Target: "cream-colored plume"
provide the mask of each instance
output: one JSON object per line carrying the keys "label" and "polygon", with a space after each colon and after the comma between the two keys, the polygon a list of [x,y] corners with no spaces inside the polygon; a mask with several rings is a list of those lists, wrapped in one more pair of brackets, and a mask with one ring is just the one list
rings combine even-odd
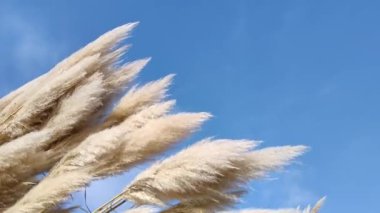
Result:
{"label": "cream-colored plume", "polygon": [[88,184],[92,177],[84,172],[76,171],[72,172],[63,174],[57,177],[47,177],[41,182],[32,189],[21,199],[13,206],[5,211],[3,213],[32,213],[43,212],[47,210],[51,209],[55,207],[69,196],[72,192],[84,187]]}
{"label": "cream-colored plume", "polygon": [[75,64],[87,57],[95,54],[99,54],[102,56],[109,54],[121,41],[128,37],[131,31],[137,26],[138,22],[133,22],[135,23],[130,23],[120,26],[109,31],[102,35],[94,41],[90,43],[61,62],[59,63],[50,71],[52,76],[56,74],[64,71],[71,67]]}
{"label": "cream-colored plume", "polygon": [[[190,197],[199,196],[215,191],[214,185],[218,185],[222,181],[224,174],[233,172],[238,169],[235,162],[244,160],[244,155],[257,144],[249,141],[218,140],[214,141],[204,140],[159,163],[157,163],[147,170],[138,175],[129,187],[125,190],[124,195],[127,199],[133,201],[138,204],[154,204],[163,205],[168,201],[175,199],[189,199]],[[230,182],[235,180],[226,180]]]}
{"label": "cream-colored plume", "polygon": [[[169,144],[182,139],[192,132],[196,128],[200,125],[205,118],[204,114],[181,114],[168,116],[157,119],[168,111],[172,107],[174,103],[171,101],[166,103],[152,105],[139,113],[126,120],[119,125],[92,135],[88,138],[61,160],[51,173],[53,175],[81,168],[85,169],[95,176],[100,177],[123,171],[129,165],[142,160],[150,158],[153,155],[165,150]],[[149,145],[155,145],[149,151]],[[175,126],[173,121],[178,121]]]}
{"label": "cream-colored plume", "polygon": [[27,134],[1,146],[0,147],[0,200],[4,200],[10,194],[2,193],[10,190],[38,174],[44,171],[45,163],[49,161],[44,154],[44,149],[57,140],[70,133],[73,129],[78,127],[82,121],[86,120],[97,107],[102,96],[105,92],[102,81],[102,76],[98,74],[88,79],[84,84],[76,88],[70,95],[63,99],[56,112],[49,121],[44,129],[39,131]]}
{"label": "cream-colored plume", "polygon": [[188,200],[193,197],[209,197],[215,199],[225,199],[229,198],[233,200],[237,198],[235,195],[226,193],[223,197],[225,191],[238,187],[240,183],[246,182],[253,178],[258,178],[263,174],[271,170],[276,169],[286,164],[304,151],[304,149],[297,147],[289,147],[277,150],[277,156],[269,156],[276,161],[259,161],[255,158],[263,152],[268,152],[267,149],[256,151],[250,153],[249,150],[256,146],[256,143],[248,141],[218,140],[214,141],[206,140],[198,143],[174,156],[167,159],[160,163],[156,164],[149,169],[140,174],[124,192],[126,198],[133,201],[138,204],[152,204],[163,205],[168,201],[173,199]]}
{"label": "cream-colored plume", "polygon": [[49,115],[46,111],[52,108],[60,98],[64,95],[86,76],[92,74],[97,63],[96,63],[100,55],[95,55],[84,59],[74,66],[69,70],[53,80],[46,83],[38,92],[33,95],[24,103],[22,108],[18,110],[16,114],[12,115],[4,119],[0,129],[0,142],[4,142],[4,140],[11,139],[20,136],[33,130],[40,125],[46,119],[43,113],[47,116]]}
{"label": "cream-colored plume", "polygon": [[151,106],[116,126],[91,135],[87,138],[77,147],[68,153],[54,168],[50,174],[53,175],[70,171],[86,166],[87,169],[95,170],[95,168],[98,164],[100,160],[114,157],[115,151],[120,150],[125,142],[125,137],[133,131],[145,125],[150,119],[154,119],[161,116],[169,110],[173,103],[171,102],[167,102],[162,104],[158,104]]}
{"label": "cream-colored plume", "polygon": [[[106,93],[99,102],[99,105],[101,102],[104,108],[97,110],[99,111],[94,118],[95,119],[99,117],[103,112],[109,101],[113,100],[114,95],[119,92],[116,90],[121,90],[122,88],[127,86],[136,76],[146,64],[150,60],[146,59],[141,59],[143,60],[138,60],[130,63],[125,66],[112,74],[105,79],[104,78],[105,84]],[[106,122],[101,124],[97,127],[91,126],[91,123],[88,123],[89,126],[82,131],[74,134],[69,138],[60,144],[68,145],[67,144],[73,145],[85,139],[88,135],[98,131],[112,126]],[[121,121],[126,117],[120,118],[119,116],[118,121],[110,121],[111,125]],[[130,108],[124,110],[131,110],[131,114],[138,112],[138,110]],[[111,115],[107,115],[109,118],[113,113]],[[61,152],[63,151],[59,150]]]}
{"label": "cream-colored plume", "polygon": [[120,90],[125,88],[131,81],[135,79],[138,73],[149,63],[150,59],[151,58],[144,58],[146,59],[142,59],[131,62],[124,65],[111,74],[106,78],[106,84],[110,93],[116,93],[120,92]]}
{"label": "cream-colored plume", "polygon": [[145,126],[132,132],[125,137],[125,142],[122,149],[118,150],[121,152],[117,157],[116,163],[108,163],[100,166],[97,173],[102,174],[109,174],[121,172],[147,160],[151,160],[152,158],[166,150],[176,143],[184,139],[200,127],[203,122],[207,120],[210,116],[208,113],[179,113],[179,114],[164,116],[164,117],[147,122]]}
{"label": "cream-colored plume", "polygon": [[84,84],[75,89],[73,93],[63,100],[59,107],[57,112],[49,121],[44,129],[39,131],[30,133],[10,142],[0,146],[0,181],[3,174],[10,175],[12,170],[21,170],[24,174],[28,169],[21,169],[21,167],[33,165],[30,160],[33,159],[38,158],[40,151],[51,143],[68,134],[73,129],[77,127],[81,122],[89,117],[97,107],[101,98],[105,91],[102,82],[101,75],[96,75],[92,77]]}
{"label": "cream-colored plume", "polygon": [[155,103],[157,103],[165,98],[168,88],[171,83],[173,75],[169,75],[164,78],[147,84],[140,88],[135,87],[129,90],[127,94],[123,97],[121,99],[117,105],[115,106],[103,125],[103,129],[109,127],[123,120],[129,116],[139,111],[144,107],[149,106]]}
{"label": "cream-colored plume", "polygon": [[[109,53],[112,55],[113,48],[122,41],[138,23],[131,23],[119,27],[104,34],[97,39],[58,64],[48,73],[34,80],[12,93],[0,99],[0,128],[0,144],[33,130],[34,125],[39,124],[44,116],[40,117],[34,115],[44,112],[47,108],[52,106],[57,98],[68,89],[75,84],[90,72],[94,72],[106,65],[101,63],[110,63],[118,59],[108,57]],[[98,67],[94,67],[94,62],[98,62]],[[93,69],[89,69],[91,64]],[[41,85],[45,85],[41,89]],[[37,124],[30,122],[37,122]],[[120,55],[114,55],[116,57]],[[102,58],[102,60],[96,60]],[[69,74],[64,73],[69,72]]]}
{"label": "cream-colored plume", "polygon": [[[56,189],[49,182],[55,182],[54,179],[59,178],[63,175],[78,171],[83,171],[88,175],[87,183],[96,178],[114,174],[122,171],[128,168],[127,166],[134,163],[136,161],[140,161],[152,157],[151,155],[160,153],[162,147],[166,148],[170,144],[181,139],[190,133],[199,126],[202,121],[206,119],[207,116],[201,113],[172,115],[156,120],[162,122],[155,122],[144,124],[147,120],[153,119],[166,112],[173,103],[156,104],[150,107],[133,116],[117,126],[103,131],[91,136],[84,141],[76,148],[70,152],[53,169],[47,178],[46,178],[33,189],[34,194],[38,194],[37,190],[41,190],[41,194],[48,188],[56,190],[62,190],[66,191],[65,187]],[[141,145],[137,144],[140,148],[129,146],[128,133],[138,128],[150,130],[154,133],[147,132],[146,139],[141,141]],[[158,148],[151,148],[151,151],[145,151],[146,146],[153,142],[158,142]],[[22,205],[18,202],[15,206],[32,206],[27,202],[30,200],[24,200]],[[124,150],[131,151],[127,148],[134,150],[133,155],[125,155]],[[157,125],[162,125],[158,132],[154,127]],[[71,187],[72,192],[81,189],[79,188]],[[122,158],[129,159],[126,165]],[[58,194],[68,194],[58,191],[57,191]],[[156,134],[164,134],[160,137]],[[50,181],[45,183],[48,179]],[[182,126],[181,121],[184,123]],[[173,122],[176,122],[175,126]]]}

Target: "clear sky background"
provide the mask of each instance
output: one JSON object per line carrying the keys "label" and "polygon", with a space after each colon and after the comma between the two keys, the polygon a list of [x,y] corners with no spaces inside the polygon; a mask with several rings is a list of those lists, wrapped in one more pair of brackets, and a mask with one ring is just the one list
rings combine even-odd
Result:
{"label": "clear sky background", "polygon": [[[101,1],[87,0],[33,1],[1,0],[0,5],[0,95],[3,95],[48,70],[56,63],[109,29],[131,21],[141,21],[140,25],[128,42],[134,45],[126,61],[152,55],[153,59],[137,81],[146,82],[171,73],[177,74],[171,93],[172,97],[178,100],[178,110],[212,112],[215,117],[204,126],[202,130],[177,148],[182,147],[207,136],[238,139],[243,138],[264,140],[264,146],[292,144],[305,144],[313,148],[295,164],[283,172],[272,175],[270,179],[251,183],[252,189],[239,208],[252,206],[270,208],[302,206],[316,201],[325,194],[329,197],[321,213],[379,213],[380,170],[380,112],[380,2],[365,0],[252,0],[242,1],[236,0],[194,1],[176,0],[152,1],[138,0]],[[120,191],[137,172],[145,167],[140,167],[125,175],[93,184],[87,191],[87,203],[92,210]],[[72,203],[84,204],[83,192],[75,194]]]}

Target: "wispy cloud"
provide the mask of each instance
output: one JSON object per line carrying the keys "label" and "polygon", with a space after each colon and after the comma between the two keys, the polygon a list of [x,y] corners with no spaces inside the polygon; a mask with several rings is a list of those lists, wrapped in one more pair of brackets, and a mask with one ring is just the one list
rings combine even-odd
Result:
{"label": "wispy cloud", "polygon": [[246,200],[243,204],[247,206],[253,207],[268,208],[280,208],[289,207],[306,206],[311,203],[316,202],[320,197],[307,186],[304,182],[305,177],[301,170],[294,169],[290,169],[280,173],[276,175],[275,174],[276,178],[269,178],[263,181],[255,182],[253,183],[251,192],[247,195]]}
{"label": "wispy cloud", "polygon": [[[0,62],[1,73],[4,78],[9,77],[10,79],[17,77],[18,80],[23,81],[29,80],[37,75],[46,72],[49,67],[57,62],[60,55],[62,55],[64,45],[60,42],[56,41],[49,36],[46,29],[47,27],[34,18],[21,13],[16,9],[8,7],[2,7],[0,10],[0,43],[2,47],[0,54],[2,59]],[[0,80],[2,86],[2,90],[9,90],[16,86],[11,83],[20,83],[18,82],[10,82],[8,78],[8,81]]]}
{"label": "wispy cloud", "polygon": [[285,175],[284,180],[285,184],[284,184],[282,189],[286,195],[286,196],[283,200],[283,206],[287,206],[292,207],[300,205],[307,205],[316,201],[320,198],[314,192],[310,190],[305,186],[301,184],[303,178],[302,174],[300,170],[292,170],[292,171]]}

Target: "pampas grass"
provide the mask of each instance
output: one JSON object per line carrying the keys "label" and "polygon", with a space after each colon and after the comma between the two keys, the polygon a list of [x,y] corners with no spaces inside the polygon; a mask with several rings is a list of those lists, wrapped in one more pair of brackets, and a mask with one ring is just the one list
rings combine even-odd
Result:
{"label": "pampas grass", "polygon": [[37,185],[31,190],[13,206],[5,211],[5,213],[20,213],[41,212],[55,207],[59,203],[66,199],[71,193],[79,188],[84,187],[92,178],[84,172],[76,171],[74,172],[66,173],[54,178],[49,177],[45,178],[42,182]]}
{"label": "pampas grass", "polygon": [[[64,208],[60,205],[74,192],[82,189],[93,181],[121,174],[142,163],[154,161],[158,156],[183,140],[199,129],[203,123],[211,117],[210,113],[172,112],[176,100],[167,100],[168,90],[174,75],[169,75],[141,86],[130,86],[133,81],[150,60],[150,57],[123,64],[122,57],[130,47],[121,43],[138,23],[131,23],[113,29],[65,59],[45,74],[33,80],[0,99],[0,211],[9,213],[70,212],[76,208]],[[157,161],[149,168],[141,173],[119,194],[93,212],[109,213],[128,201],[138,205],[126,212],[165,212],[169,213],[190,212],[215,212],[233,208],[247,189],[247,184],[251,181],[266,177],[270,172],[278,170],[289,164],[308,149],[304,146],[286,146],[258,149],[259,142],[246,140],[212,139],[208,138],[197,143],[166,159]],[[323,201],[319,201],[314,208],[280,210],[271,212],[317,213]],[[267,210],[250,209],[246,212],[266,212]]]}
{"label": "pampas grass", "polygon": [[87,57],[95,54],[99,54],[103,56],[110,53],[118,44],[128,37],[131,31],[136,27],[138,23],[134,22],[135,23],[129,23],[118,27],[104,34],[78,51],[73,54],[56,65],[49,73],[53,76],[58,73],[62,72],[66,70],[70,67]]}
{"label": "pampas grass", "polygon": [[22,108],[18,110],[16,114],[13,114],[9,117],[5,118],[1,127],[0,134],[2,141],[20,136],[37,128],[45,119],[44,112],[46,116],[49,115],[45,112],[52,108],[58,99],[60,98],[76,85],[80,81],[89,74],[92,74],[94,66],[96,66],[96,62],[100,56],[94,55],[84,59],[60,76],[60,78],[56,78],[44,85],[37,93],[33,95],[24,103]]}
{"label": "pampas grass", "polygon": [[[30,133],[23,136],[15,140],[0,147],[0,171],[3,171],[0,177],[4,174],[10,175],[10,167],[14,170],[19,168],[17,165],[31,166],[26,163],[37,156],[38,151],[40,151],[46,146],[62,137],[78,126],[84,118],[87,118],[99,104],[99,100],[104,93],[101,77],[99,74],[89,79],[85,84],[80,86],[60,104],[55,115],[53,115],[43,130]],[[25,173],[25,168],[21,170]]]}
{"label": "pampas grass", "polygon": [[94,75],[84,82],[83,85],[78,86],[73,92],[64,99],[57,109],[57,111],[47,123],[44,130],[30,133],[23,136],[0,147],[0,200],[4,200],[1,205],[3,207],[10,204],[12,202],[4,202],[5,199],[11,200],[9,195],[14,188],[19,186],[24,188],[22,182],[32,178],[40,172],[44,171],[45,163],[49,161],[48,157],[41,153],[45,147],[66,135],[79,126],[85,117],[86,118],[98,107],[100,99],[104,93],[101,75]]}
{"label": "pampas grass", "polygon": [[119,68],[114,72],[109,75],[106,79],[106,83],[108,87],[108,91],[111,93],[116,93],[120,92],[120,90],[124,89],[129,83],[133,81],[141,70],[149,63],[150,59],[151,58],[145,58],[128,63]]}
{"label": "pampas grass", "polygon": [[[100,132],[89,137],[85,140],[76,148],[63,157],[56,167],[51,171],[51,175],[55,175],[78,169],[78,168],[87,170],[92,174],[99,177],[115,172],[119,172],[119,167],[123,167],[141,160],[165,150],[159,148],[163,146],[166,147],[167,145],[182,139],[185,137],[202,123],[204,114],[181,114],[169,116],[149,122],[149,120],[160,116],[166,112],[171,106],[173,102],[166,102],[166,103],[154,105],[137,114],[133,118],[129,119],[117,126]],[[152,129],[157,125],[162,125],[159,130],[166,130],[166,132],[158,132],[155,128],[151,134],[145,130]],[[144,150],[153,142],[162,143],[151,150]],[[140,133],[145,133],[144,139],[135,144],[136,139],[140,139]],[[179,123],[173,126],[172,122],[175,121],[181,122],[180,118],[184,124]],[[167,135],[161,138],[155,136],[162,133]],[[144,156],[141,152],[149,153]],[[134,154],[130,149],[134,148]],[[116,158],[120,160],[113,160]],[[112,169],[108,165],[113,167]]]}
{"label": "pampas grass", "polygon": [[[138,23],[131,23],[119,27],[107,33],[61,62],[54,67],[49,73],[44,75],[17,91],[1,99],[1,104],[5,106],[0,115],[0,143],[3,143],[13,138],[20,136],[33,129],[35,120],[41,122],[39,118],[34,116],[43,112],[53,105],[56,100],[81,79],[91,72],[97,71],[96,64],[100,69],[99,59],[105,54],[110,53],[115,46],[128,36],[128,34]],[[43,83],[49,83],[41,89],[36,89]]]}
{"label": "pampas grass", "polygon": [[[168,78],[164,78],[164,79],[149,83],[146,85],[138,89],[134,89],[126,94],[119,103],[112,111],[107,117],[104,122],[98,125],[88,127],[83,130],[76,133],[62,141],[46,153],[46,155],[52,156],[48,159],[55,162],[61,157],[91,134],[94,134],[98,132],[111,127],[118,124],[129,117],[129,116],[139,112],[143,109],[148,107],[155,103],[159,103],[165,95],[167,88],[169,82],[167,82]],[[142,94],[150,94],[148,95],[144,95],[140,98],[134,98],[136,97],[135,93]],[[174,100],[165,104],[170,108],[174,104]],[[132,64],[130,64],[134,70],[141,69],[140,64],[141,63],[137,63],[138,68],[133,68]],[[156,110],[161,108],[159,106]]]}
{"label": "pampas grass", "polygon": [[112,111],[102,126],[105,128],[109,127],[123,120],[127,117],[137,112],[143,108],[152,104],[159,102],[165,98],[168,87],[172,81],[173,75],[169,75],[164,78],[147,84],[140,88],[134,87],[128,91],[128,93],[123,97],[121,99],[118,104],[114,107]]}
{"label": "pampas grass", "polygon": [[257,178],[269,171],[285,165],[291,160],[300,155],[304,151],[304,147],[288,147],[281,149],[277,149],[276,155],[271,157],[274,161],[269,161],[265,160],[261,161],[256,160],[257,156],[269,150],[249,152],[250,150],[258,144],[250,141],[218,140],[213,141],[208,139],[198,143],[174,156],[154,165],[149,169],[141,173],[124,192],[125,198],[133,201],[137,204],[151,204],[164,205],[169,201],[174,199],[181,200],[187,200],[192,197],[206,199],[215,200],[219,197],[229,200],[235,200],[237,197],[227,191],[239,187],[239,183],[244,183],[253,178]]}
{"label": "pampas grass", "polygon": [[[157,120],[157,122],[152,122],[145,125],[149,126],[144,128],[152,129],[153,133],[151,133],[152,137],[148,134],[145,141],[141,141],[140,148],[134,147],[133,151],[126,149],[129,144],[124,143],[134,143],[134,139],[141,134],[138,134],[128,137],[128,133],[132,132],[144,125],[145,122],[158,117],[167,112],[169,108],[173,105],[173,102],[165,102],[167,103],[157,104],[149,107],[117,126],[100,132],[89,137],[76,148],[63,157],[61,161],[53,168],[48,177],[43,180],[39,185],[41,187],[33,189],[35,194],[42,193],[48,188],[54,188],[51,182],[55,183],[55,178],[64,181],[60,176],[83,170],[89,178],[82,182],[87,184],[92,180],[115,174],[128,169],[130,165],[146,160],[162,151],[170,144],[184,138],[201,124],[205,117],[204,113],[182,114],[167,116]],[[166,137],[156,137],[154,125],[161,125],[159,130],[167,130]],[[67,188],[56,188],[56,193],[62,195],[59,200],[61,201],[68,196]],[[162,143],[162,145],[150,150],[145,149],[148,144],[153,142]],[[24,206],[33,205],[27,202],[36,202],[29,198],[16,208],[24,208]],[[70,188],[71,192],[78,190],[85,185],[82,184],[75,187]],[[48,202],[48,198],[40,201],[42,206],[46,206],[44,202]],[[173,126],[173,122],[177,122],[177,125]],[[184,123],[182,126],[180,122]]]}

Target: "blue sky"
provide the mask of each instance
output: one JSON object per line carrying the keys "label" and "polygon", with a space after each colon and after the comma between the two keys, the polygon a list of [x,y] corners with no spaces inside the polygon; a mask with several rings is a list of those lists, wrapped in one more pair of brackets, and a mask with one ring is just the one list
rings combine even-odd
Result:
{"label": "blue sky", "polygon": [[[152,55],[153,59],[137,82],[153,80],[170,73],[177,73],[175,83],[171,91],[172,97],[178,100],[178,110],[212,112],[215,117],[203,127],[202,131],[180,145],[185,146],[208,135],[223,138],[246,138],[264,140],[264,146],[292,144],[305,144],[313,148],[298,163],[266,180],[251,183],[252,189],[239,207],[290,207],[312,203],[322,196],[327,195],[328,199],[322,213],[353,212],[380,213],[379,201],[380,125],[380,59],[380,2],[363,0],[249,0],[187,1],[183,0],[149,1],[144,0],[124,1],[63,0],[59,1],[37,0],[33,1],[3,0],[0,4],[0,95],[3,95],[27,81],[46,71],[56,63],[109,29],[131,21],[141,21],[140,25],[128,42],[134,46],[125,59],[130,60]],[[121,190],[135,174],[144,168],[140,167],[125,175],[93,184],[87,191],[87,204],[93,209]],[[73,202],[83,204],[83,192],[75,195]]]}

